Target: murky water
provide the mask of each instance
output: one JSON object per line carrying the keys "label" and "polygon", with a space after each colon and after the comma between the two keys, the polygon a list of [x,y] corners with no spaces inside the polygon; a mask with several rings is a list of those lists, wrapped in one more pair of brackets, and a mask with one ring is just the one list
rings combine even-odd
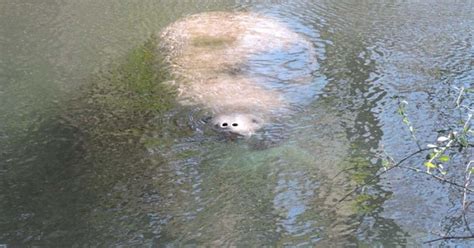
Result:
{"label": "murky water", "polygon": [[[342,202],[337,201],[382,168],[380,154],[386,152],[399,160],[418,148],[396,112],[401,97],[409,101],[407,112],[422,144],[432,142],[441,128],[451,125],[454,114],[450,108],[457,94],[452,87],[473,87],[474,77],[473,61],[474,5],[471,1],[386,1],[375,3],[368,1],[273,1],[254,3],[191,1],[0,1],[0,243],[11,247],[170,246],[347,246],[418,246],[449,228],[461,231],[463,225],[450,218],[461,207],[457,190],[406,170],[393,171]],[[309,86],[289,96],[299,110],[261,131],[250,139],[228,140],[207,127],[205,110],[177,104],[172,89],[158,83],[167,79],[166,72],[161,70],[154,37],[163,27],[185,15],[212,10],[236,10],[253,11],[274,17],[311,41],[316,48],[318,67]],[[442,244],[468,246],[473,242],[456,240]],[[459,154],[459,160],[472,158],[472,149]],[[412,164],[421,163],[421,156],[411,160]],[[271,64],[273,56],[259,62]],[[467,219],[474,221],[470,212]]]}

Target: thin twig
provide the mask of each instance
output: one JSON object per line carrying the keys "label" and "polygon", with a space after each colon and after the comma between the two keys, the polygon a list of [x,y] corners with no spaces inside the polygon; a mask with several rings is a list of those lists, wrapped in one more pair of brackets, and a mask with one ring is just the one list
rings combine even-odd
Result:
{"label": "thin twig", "polygon": [[333,180],[343,173],[346,172],[350,171],[351,170],[355,170],[359,167],[353,166],[355,167],[351,167],[349,168],[343,169],[340,171],[332,178]]}
{"label": "thin twig", "polygon": [[465,191],[474,192],[474,189],[467,188],[463,185],[447,180],[443,178],[427,172],[411,167],[405,166],[400,166],[402,165],[398,166],[401,168],[410,170],[428,175],[444,183],[447,183],[460,188],[464,189]]}
{"label": "thin twig", "polygon": [[[470,172],[471,165],[474,161],[469,161],[471,162],[467,163],[465,171],[465,181],[464,185],[465,189],[469,187],[470,182],[471,170]],[[466,211],[467,199],[467,194],[466,190],[464,190],[463,195],[462,208],[464,213]]]}
{"label": "thin twig", "polygon": [[390,167],[383,171],[378,173],[375,175],[371,177],[363,184],[358,186],[352,190],[339,200],[338,202],[342,202],[343,201],[348,197],[363,187],[364,187],[370,183],[374,180],[378,178],[382,175],[388,172],[393,169],[398,167],[404,162],[410,158],[420,153],[425,151],[435,149],[433,148],[424,148],[412,153],[398,162],[398,163]]}
{"label": "thin twig", "polygon": [[415,130],[408,117],[406,113],[405,112],[405,105],[408,105],[408,102],[404,100],[400,101],[401,100],[398,100],[399,106],[398,112],[402,117],[403,121],[402,122],[406,125],[408,126],[410,133],[418,148],[421,150],[422,148],[418,139],[415,134]]}
{"label": "thin twig", "polygon": [[460,105],[462,100],[462,96],[464,92],[465,88],[463,87],[461,87],[460,92],[456,100],[456,108],[459,108]]}
{"label": "thin twig", "polygon": [[472,236],[451,236],[443,237],[427,241],[426,241],[422,243],[426,244],[434,242],[443,240],[458,239],[474,239],[474,235],[470,235]]}
{"label": "thin twig", "polygon": [[467,208],[469,204],[468,205],[467,198],[467,188],[469,187],[470,183],[471,169],[471,165],[474,161],[469,161],[471,162],[467,163],[465,173],[465,178],[463,194],[462,201],[462,212],[463,220],[465,224],[466,228],[470,233],[472,235],[474,235],[473,231],[470,229],[470,225],[466,217]]}
{"label": "thin twig", "polygon": [[[426,148],[420,149],[412,153],[406,157],[402,159],[397,163],[394,165],[390,167],[385,169],[384,171],[380,172],[366,180],[366,182],[356,187],[339,200],[338,199],[338,203],[343,201],[348,197],[357,191],[371,183],[374,180],[378,178],[382,175],[386,173],[395,168],[400,167],[401,164],[412,157],[422,152],[438,148],[440,147],[428,147],[430,148]],[[445,182],[449,183],[464,188],[464,187],[452,182],[448,181]],[[449,148],[455,148],[460,146],[455,145],[457,146],[452,146]],[[473,144],[468,144],[469,148],[473,146]],[[474,193],[474,190],[470,189],[467,190]],[[439,177],[438,178],[439,179],[444,180],[446,180]],[[431,175],[436,178],[437,176]]]}
{"label": "thin twig", "polygon": [[464,213],[463,211],[462,217],[467,230],[468,230],[470,234],[474,236],[474,234],[470,227],[469,227],[470,225],[466,217],[465,211]]}

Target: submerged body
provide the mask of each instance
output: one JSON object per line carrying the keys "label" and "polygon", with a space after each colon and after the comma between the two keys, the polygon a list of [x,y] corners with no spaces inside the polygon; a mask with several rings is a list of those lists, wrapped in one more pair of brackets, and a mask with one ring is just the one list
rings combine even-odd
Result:
{"label": "submerged body", "polygon": [[[177,80],[180,102],[184,104],[200,105],[211,111],[214,117],[212,122],[219,130],[228,131],[242,135],[249,136],[264,125],[276,113],[288,110],[288,104],[281,92],[266,85],[269,79],[274,79],[276,73],[265,69],[270,66],[261,65],[259,70],[259,58],[274,53],[304,53],[308,59],[314,61],[314,49],[311,43],[304,38],[273,19],[252,13],[236,12],[211,12],[193,15],[180,20],[167,27],[161,34],[161,49],[165,52],[167,61],[171,66],[171,71]],[[290,79],[295,84],[305,83],[311,75],[307,73],[302,73]],[[286,65],[282,63],[281,68],[276,67],[276,71],[284,71]]]}

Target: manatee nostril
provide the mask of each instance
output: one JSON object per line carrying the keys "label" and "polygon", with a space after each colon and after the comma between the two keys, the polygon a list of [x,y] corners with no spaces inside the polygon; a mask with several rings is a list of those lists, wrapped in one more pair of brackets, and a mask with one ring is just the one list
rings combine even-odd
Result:
{"label": "manatee nostril", "polygon": [[222,123],[223,128],[224,127],[227,127],[228,125],[228,123]]}
{"label": "manatee nostril", "polygon": [[233,123],[233,124],[231,125],[235,127],[239,125],[237,123]]}

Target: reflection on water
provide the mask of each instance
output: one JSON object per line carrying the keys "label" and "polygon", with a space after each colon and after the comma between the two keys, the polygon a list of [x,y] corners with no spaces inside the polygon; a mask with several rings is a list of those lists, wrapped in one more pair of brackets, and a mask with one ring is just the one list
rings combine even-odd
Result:
{"label": "reflection on water", "polygon": [[[416,180],[416,176],[405,171],[395,171],[342,203],[336,201],[378,171],[381,165],[377,155],[384,150],[396,157],[402,157],[417,148],[396,114],[398,96],[409,100],[408,112],[422,142],[429,142],[453,115],[446,107],[454,100],[450,90],[454,86],[472,87],[474,72],[472,68],[473,4],[460,2],[437,3],[385,1],[380,3],[354,1],[314,3],[310,1],[287,2],[237,3],[154,1],[65,1],[38,1],[0,2],[0,115],[0,243],[14,247],[31,246],[49,247],[116,246],[229,246],[233,245],[252,246],[418,246],[438,229],[444,215],[459,207],[458,198],[446,196],[456,193],[431,181]],[[174,100],[174,89],[158,83],[168,79],[152,38],[161,28],[184,15],[208,10],[249,10],[273,16],[310,40],[316,47],[318,65],[311,87],[301,88],[288,96],[297,105],[298,113],[279,118],[279,123],[266,128],[248,140],[230,140],[215,133],[207,126],[207,112],[198,108],[179,106]],[[272,65],[272,57],[262,56],[258,63]],[[448,244],[469,245],[468,241],[454,241]]]}

